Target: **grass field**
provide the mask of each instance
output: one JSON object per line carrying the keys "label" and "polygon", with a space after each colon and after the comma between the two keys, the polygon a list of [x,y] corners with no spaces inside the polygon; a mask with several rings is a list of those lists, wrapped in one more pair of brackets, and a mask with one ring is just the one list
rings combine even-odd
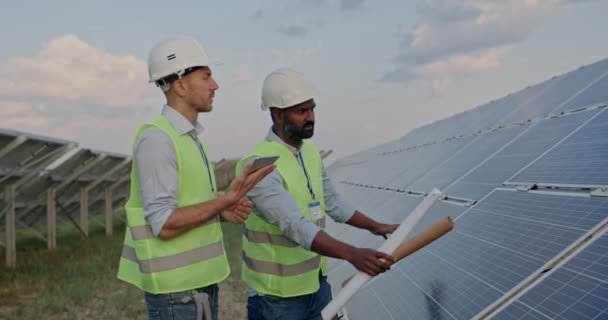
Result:
{"label": "grass field", "polygon": [[[139,289],[117,280],[116,275],[124,234],[124,226],[116,226],[113,237],[105,237],[102,228],[91,230],[89,238],[84,238],[74,232],[58,236],[56,250],[50,251],[46,249],[46,243],[37,238],[20,239],[17,244],[18,252],[17,260],[18,266],[16,270],[6,269],[3,260],[0,267],[0,319],[147,319],[143,295]],[[220,285],[220,310],[222,320],[244,319],[246,298],[244,283],[240,280],[241,242],[241,227],[224,223],[223,227],[228,254],[232,269],[231,276]]]}

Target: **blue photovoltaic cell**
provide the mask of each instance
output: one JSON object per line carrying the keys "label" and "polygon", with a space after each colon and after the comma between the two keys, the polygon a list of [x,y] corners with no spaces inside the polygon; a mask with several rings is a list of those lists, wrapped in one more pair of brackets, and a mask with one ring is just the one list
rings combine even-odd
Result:
{"label": "blue photovoltaic cell", "polygon": [[480,199],[495,188],[500,186],[508,179],[551,147],[557,143],[593,116],[599,112],[598,110],[591,110],[567,115],[560,117],[542,120],[513,142],[480,166],[446,189],[445,193],[453,196],[474,199]]}
{"label": "blue photovoltaic cell", "polygon": [[593,105],[599,103],[608,103],[608,74],[602,77],[602,78],[580,94],[557,110],[555,111],[565,111],[588,106]]}
{"label": "blue photovoltaic cell", "polygon": [[608,319],[608,233],[605,233],[597,238],[587,246],[567,260],[563,265],[557,267],[535,283],[515,300],[496,313],[493,319],[503,320],[537,319]]}
{"label": "blue photovoltaic cell", "polygon": [[544,116],[558,109],[571,98],[589,85],[608,71],[608,58],[589,66],[583,67],[568,73],[550,81],[550,83],[543,92],[525,104],[503,119],[499,124],[506,125],[512,123]]}
{"label": "blue photovoltaic cell", "polygon": [[600,186],[608,185],[608,113],[604,107],[600,114],[575,133],[549,152],[540,158],[520,173],[510,179],[509,183],[533,183]]}
{"label": "blue photovoltaic cell", "polygon": [[551,81],[547,81],[542,83],[531,86],[488,103],[465,111],[448,118],[443,119],[425,126],[415,129],[406,136],[411,143],[418,144],[442,140],[456,136],[467,135],[473,134],[485,129],[495,128],[500,120],[527,102],[541,93],[545,87],[549,85]]}
{"label": "blue photovoltaic cell", "polygon": [[[469,135],[469,137],[447,141],[440,143],[422,147],[407,151],[402,154],[397,154],[393,155],[398,166],[391,168],[378,168],[381,170],[386,170],[389,174],[385,178],[381,185],[402,189],[409,185],[409,184],[422,176],[426,172],[434,167],[468,144],[474,137]],[[378,174],[372,171],[368,173],[371,175]]]}
{"label": "blue photovoltaic cell", "polygon": [[[549,195],[507,191],[495,191],[484,200],[460,216],[453,231],[421,251],[402,261],[392,268],[391,275],[382,275],[368,287],[384,297],[391,292],[404,297],[403,303],[415,316],[408,316],[399,312],[401,307],[386,305],[391,318],[397,319],[468,319],[476,315],[512,289],[585,235],[608,217],[608,199]],[[352,267],[345,263],[329,275],[334,289],[352,272]],[[354,313],[349,313],[351,319],[361,319]],[[434,215],[439,218],[442,214],[436,211]],[[450,209],[444,205],[440,211]],[[347,305],[350,311],[351,302]]]}
{"label": "blue photovoltaic cell", "polygon": [[442,189],[467,172],[476,165],[495,152],[511,140],[528,127],[526,125],[504,128],[478,135],[471,143],[461,149],[446,161],[440,165],[436,166],[410,185],[407,186],[408,189],[418,190],[427,192],[435,188]]}

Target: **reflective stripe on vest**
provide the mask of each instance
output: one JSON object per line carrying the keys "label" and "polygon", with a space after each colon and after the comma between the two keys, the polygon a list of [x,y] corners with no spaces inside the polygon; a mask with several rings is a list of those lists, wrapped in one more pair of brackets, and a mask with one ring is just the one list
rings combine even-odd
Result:
{"label": "reflective stripe on vest", "polygon": [[[244,234],[247,239],[252,242],[259,243],[266,243],[274,245],[289,247],[295,247],[299,246],[296,242],[281,234],[273,234],[261,231],[248,230],[245,226],[244,230]],[[320,219],[319,218],[318,223],[319,227],[325,228],[326,218],[324,217]]]}
{"label": "reflective stripe on vest", "polygon": [[284,277],[297,275],[318,269],[322,258],[318,255],[299,263],[288,265],[253,259],[243,254],[243,261],[249,268],[257,272],[265,273]]}
{"label": "reflective stripe on vest", "polygon": [[129,226],[133,240],[140,240],[151,239],[155,237],[149,225],[142,225],[140,226]]}
{"label": "reflective stripe on vest", "polygon": [[139,261],[134,248],[123,244],[122,257],[128,260],[138,263],[142,273],[146,273],[161,272],[179,268],[202,261],[220,256],[224,253],[222,244],[220,241],[206,246],[188,251],[179,254],[157,258],[144,260]]}
{"label": "reflective stripe on vest", "polygon": [[267,243],[275,245],[283,246],[288,247],[297,247],[298,244],[283,235],[271,234],[266,232],[250,230],[246,228],[244,230],[244,234],[247,239],[252,242],[259,243]]}

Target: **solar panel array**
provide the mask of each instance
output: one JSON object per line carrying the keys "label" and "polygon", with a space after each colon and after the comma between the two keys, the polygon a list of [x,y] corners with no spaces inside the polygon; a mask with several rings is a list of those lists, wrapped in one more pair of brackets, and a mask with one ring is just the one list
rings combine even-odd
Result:
{"label": "solar panel array", "polygon": [[[327,169],[338,190],[359,209],[377,220],[395,223],[401,222],[432,188],[439,188],[445,196],[413,230],[413,235],[446,214],[455,219],[456,226],[454,230],[429,246],[398,263],[388,272],[373,279],[351,299],[344,310],[349,319],[465,319],[494,317],[502,319],[599,319],[607,316],[608,276],[605,235],[608,219],[608,58],[559,76],[462,113],[413,130],[401,138],[337,161]],[[327,230],[340,239],[358,246],[379,247],[383,239],[349,226],[330,223]],[[356,270],[347,262],[330,259],[329,278],[335,294],[339,291],[342,282]]]}
{"label": "solar panel array", "polygon": [[558,266],[549,272],[535,284],[497,312],[493,319],[608,319],[608,232],[604,231],[603,234],[591,241]]}
{"label": "solar panel array", "polygon": [[[84,235],[88,234],[90,213],[98,215],[104,213],[106,232],[111,235],[112,215],[127,199],[131,158],[123,155],[77,147],[77,143],[10,130],[0,129],[0,198],[0,224],[3,224],[4,240],[1,244],[6,247],[7,266],[14,267],[16,263],[15,249],[17,229],[23,229],[47,241],[49,248],[54,248],[56,244],[55,234],[57,222],[70,222]],[[92,220],[101,223],[99,219]]]}

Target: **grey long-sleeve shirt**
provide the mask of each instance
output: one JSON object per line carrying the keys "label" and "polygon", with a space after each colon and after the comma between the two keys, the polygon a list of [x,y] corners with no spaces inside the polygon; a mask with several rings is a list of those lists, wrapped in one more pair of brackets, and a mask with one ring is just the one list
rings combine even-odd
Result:
{"label": "grey long-sleeve shirt", "polygon": [[[320,227],[308,221],[302,214],[292,195],[284,188],[282,177],[275,170],[259,182],[247,195],[247,196],[254,204],[262,219],[279,227],[284,235],[291,239],[303,247],[310,250],[314,238],[320,230]],[[336,192],[330,179],[323,168],[322,172],[324,195],[324,199],[326,207],[326,212],[334,221],[342,223],[348,221],[356,210],[350,205]],[[278,137],[271,128],[266,138],[267,140],[276,142],[287,147],[299,159],[299,150],[287,144]],[[252,162],[256,158],[251,158],[248,162]]]}
{"label": "grey long-sleeve shirt", "polygon": [[[151,127],[143,131],[134,147],[134,159],[137,164],[137,170],[144,209],[144,215],[154,234],[158,235],[171,214],[178,206],[177,196],[178,192],[178,171],[177,160],[174,146],[169,136],[159,128]],[[193,138],[203,133],[203,128],[198,122],[194,125],[187,120],[184,116],[169,106],[165,105],[162,111],[162,115],[166,116],[169,121],[179,135],[190,134]]]}

